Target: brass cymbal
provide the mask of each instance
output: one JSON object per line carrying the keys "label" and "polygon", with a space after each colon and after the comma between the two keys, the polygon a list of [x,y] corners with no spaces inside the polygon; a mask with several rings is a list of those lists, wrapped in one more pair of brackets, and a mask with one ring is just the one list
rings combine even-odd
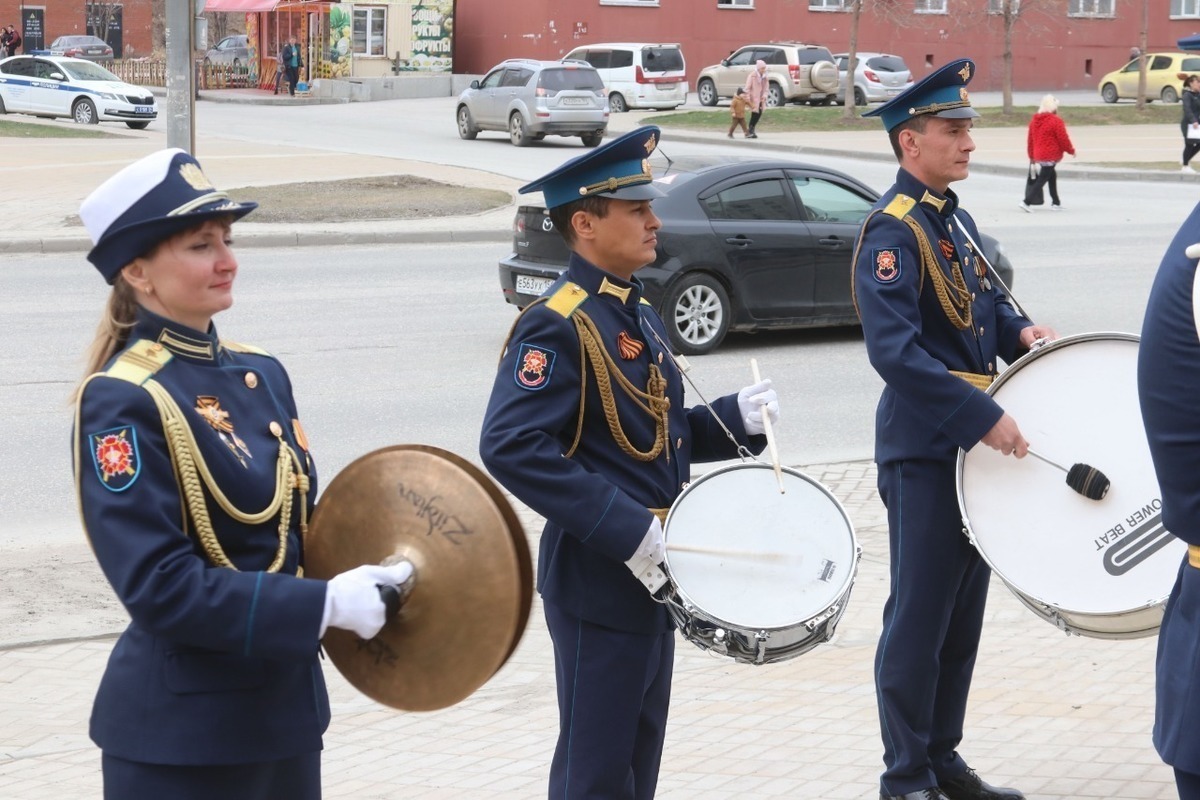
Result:
{"label": "brass cymbal", "polygon": [[400,445],[370,452],[345,467],[323,491],[305,539],[305,575],[322,580],[366,563],[386,563],[405,557],[415,565],[413,590],[398,613],[375,638],[365,642],[350,631],[329,628],[322,642],[334,665],[351,684],[376,701],[402,710],[421,711],[441,709],[465,699],[495,674],[515,650],[528,620],[533,592],[532,564],[523,529],[505,496],[484,472],[453,453],[426,445]]}

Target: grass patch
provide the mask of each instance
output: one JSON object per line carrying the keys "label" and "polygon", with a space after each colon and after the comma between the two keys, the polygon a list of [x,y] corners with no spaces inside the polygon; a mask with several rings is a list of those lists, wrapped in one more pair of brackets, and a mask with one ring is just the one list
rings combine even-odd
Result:
{"label": "grass patch", "polygon": [[17,122],[9,120],[0,119],[0,137],[25,138],[123,138],[119,135],[110,133],[100,130],[93,126],[82,126],[69,122],[65,124],[50,122]]}
{"label": "grass patch", "polygon": [[[844,118],[844,109],[839,106],[790,106],[767,109],[762,120],[763,129],[777,132],[796,131],[827,131],[882,130],[879,118],[864,118],[857,115],[849,119]],[[1181,116],[1180,104],[1150,103],[1139,111],[1134,104],[1076,107],[1061,106],[1058,113],[1069,126],[1093,126],[1179,123]],[[642,123],[684,129],[722,131],[727,130],[730,120],[727,105],[709,111],[692,111],[655,114],[641,118]],[[1007,115],[998,107],[977,108],[981,115],[975,125],[989,128],[1012,127],[1026,127],[1037,108],[1032,106],[1019,106]]]}

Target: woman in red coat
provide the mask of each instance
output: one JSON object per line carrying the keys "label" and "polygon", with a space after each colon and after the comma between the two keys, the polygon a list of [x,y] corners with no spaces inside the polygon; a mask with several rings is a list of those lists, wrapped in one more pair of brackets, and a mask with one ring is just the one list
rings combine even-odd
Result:
{"label": "woman in red coat", "polygon": [[1058,100],[1052,95],[1045,95],[1042,100],[1037,113],[1032,117],[1027,133],[1027,153],[1030,160],[1030,174],[1033,180],[1026,183],[1025,196],[1019,207],[1032,214],[1032,206],[1039,206],[1044,204],[1043,186],[1048,186],[1053,210],[1063,210],[1057,190],[1056,166],[1066,152],[1075,157],[1075,150],[1067,132],[1065,124],[1057,114]]}

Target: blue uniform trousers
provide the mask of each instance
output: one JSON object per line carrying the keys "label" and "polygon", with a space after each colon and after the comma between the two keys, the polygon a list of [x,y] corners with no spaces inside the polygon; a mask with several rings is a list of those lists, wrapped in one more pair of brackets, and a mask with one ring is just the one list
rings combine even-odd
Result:
{"label": "blue uniform trousers", "polygon": [[131,761],[104,754],[102,758],[102,769],[104,781],[104,800],[150,800],[157,798],[176,800],[278,800],[321,800],[320,750],[295,757],[267,762],[215,765],[166,765]]}
{"label": "blue uniform trousers", "polygon": [[876,655],[876,686],[884,748],[885,771],[881,778],[881,791],[888,796],[918,791],[962,774],[968,767],[955,750],[962,738],[967,698],[984,616],[990,570],[962,531],[963,524],[956,498],[954,460],[908,460],[885,463],[879,466],[878,488],[888,511],[891,591],[884,608],[883,629]]}
{"label": "blue uniform trousers", "polygon": [[674,631],[647,634],[620,631],[589,623],[563,611],[551,602],[544,602],[544,611],[554,649],[560,719],[560,731],[550,770],[549,789],[550,800],[649,800],[655,793],[665,735],[673,669]]}

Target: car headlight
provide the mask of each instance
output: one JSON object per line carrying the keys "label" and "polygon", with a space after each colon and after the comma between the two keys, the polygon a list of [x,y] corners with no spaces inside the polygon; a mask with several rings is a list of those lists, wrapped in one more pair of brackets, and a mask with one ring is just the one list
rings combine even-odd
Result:
{"label": "car headlight", "polygon": [[96,95],[101,98],[107,100],[116,100],[120,99],[118,95],[114,93],[106,92],[97,92]]}

